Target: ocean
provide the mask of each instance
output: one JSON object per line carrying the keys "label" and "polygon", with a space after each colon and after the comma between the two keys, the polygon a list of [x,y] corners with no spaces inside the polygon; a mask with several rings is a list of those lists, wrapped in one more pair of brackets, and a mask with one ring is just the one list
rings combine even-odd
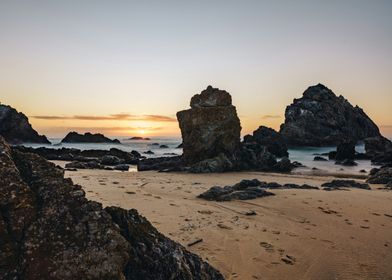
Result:
{"label": "ocean", "polygon": [[[37,148],[37,147],[58,148],[75,148],[83,150],[96,149],[108,150],[111,148],[117,148],[129,152],[135,150],[148,158],[175,155],[182,155],[182,148],[178,148],[183,139],[179,138],[157,137],[150,140],[135,140],[123,139],[119,137],[121,144],[91,143],[61,143],[61,138],[48,138],[52,143],[51,145],[43,144],[23,144],[26,146]],[[306,173],[314,172],[313,168],[317,168],[318,172],[349,174],[362,174],[359,170],[365,170],[368,172],[373,168],[377,166],[371,164],[370,160],[355,160],[359,164],[356,166],[345,166],[337,165],[332,161],[314,161],[313,159],[316,155],[325,153],[336,150],[336,147],[303,147],[301,148],[289,149],[289,156],[290,160],[299,162],[306,166],[306,168],[298,168],[294,170],[294,173]],[[364,145],[356,145],[356,152],[364,152]],[[146,151],[151,151],[155,154],[145,154]],[[167,146],[167,148],[160,148],[161,144]],[[130,171],[136,171],[136,168],[130,168]]]}

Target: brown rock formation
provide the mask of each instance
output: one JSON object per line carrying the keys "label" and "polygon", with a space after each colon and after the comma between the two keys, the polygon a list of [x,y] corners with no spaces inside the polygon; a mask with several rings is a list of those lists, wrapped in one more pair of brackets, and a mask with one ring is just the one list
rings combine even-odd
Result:
{"label": "brown rock formation", "polygon": [[222,275],[195,255],[187,251],[183,247],[160,234],[147,220],[139,215],[136,210],[126,210],[114,207],[103,209],[101,204],[87,200],[81,187],[64,178],[63,171],[39,156],[11,149],[0,136],[0,278],[5,279],[205,279],[223,279]]}
{"label": "brown rock formation", "polygon": [[195,95],[191,100],[191,109],[178,112],[177,116],[182,135],[183,143],[183,154],[185,160],[189,165],[206,159],[213,158],[222,153],[227,154],[231,154],[239,148],[240,142],[240,133],[241,129],[240,122],[236,112],[236,108],[231,103],[231,96],[225,91],[208,86],[206,90],[202,91],[201,94]]}
{"label": "brown rock formation", "polygon": [[27,118],[24,114],[19,112],[13,108],[6,105],[0,104],[0,135],[4,137],[6,141],[13,144],[26,143],[38,143],[51,144],[46,137],[37,133],[32,127]]}

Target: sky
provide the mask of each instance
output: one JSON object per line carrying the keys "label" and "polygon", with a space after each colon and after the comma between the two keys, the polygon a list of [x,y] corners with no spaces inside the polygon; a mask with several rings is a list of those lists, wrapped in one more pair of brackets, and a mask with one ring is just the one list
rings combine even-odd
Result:
{"label": "sky", "polygon": [[190,98],[210,85],[226,90],[231,94],[242,124],[242,134],[250,133],[262,124],[277,129],[284,120],[284,109],[295,98],[299,98],[307,87],[321,82],[339,95],[343,95],[354,105],[359,105],[378,124],[385,135],[392,135],[392,1],[385,0],[275,1],[185,1],[166,1],[36,0],[0,0],[0,102],[12,106],[26,114],[35,129],[51,137],[63,137],[69,130],[99,132],[112,136],[180,136],[175,113],[189,107]]}

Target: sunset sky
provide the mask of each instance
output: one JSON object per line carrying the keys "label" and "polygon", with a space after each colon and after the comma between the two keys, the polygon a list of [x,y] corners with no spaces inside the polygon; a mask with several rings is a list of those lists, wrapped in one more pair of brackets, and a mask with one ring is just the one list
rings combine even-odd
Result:
{"label": "sunset sky", "polygon": [[179,130],[175,115],[177,111],[189,108],[189,99],[209,85],[230,91],[242,123],[243,134],[251,132],[263,124],[277,129],[284,119],[285,107],[301,95],[308,86],[323,83],[337,94],[342,94],[354,105],[359,105],[381,128],[384,134],[392,136],[392,0],[314,1],[103,1],[95,0],[39,1],[0,0],[0,102],[12,106],[25,113],[38,131],[49,136],[62,137],[70,130],[100,132],[112,136],[179,136]]}

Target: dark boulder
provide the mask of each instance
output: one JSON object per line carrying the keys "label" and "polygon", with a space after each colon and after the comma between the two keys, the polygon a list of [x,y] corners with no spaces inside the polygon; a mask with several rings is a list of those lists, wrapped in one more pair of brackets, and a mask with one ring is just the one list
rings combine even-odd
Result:
{"label": "dark boulder", "polygon": [[236,112],[236,108],[231,103],[231,97],[226,91],[220,90],[210,86],[200,94],[192,97],[191,104],[191,109],[178,112],[177,117],[181,131],[183,142],[183,156],[187,164],[193,164],[204,160],[213,158],[222,153],[226,154],[230,154],[234,152],[239,148],[240,142],[240,133],[241,129],[240,122]]}
{"label": "dark boulder", "polygon": [[329,160],[325,158],[320,156],[315,156],[313,160],[316,161],[327,161]]}
{"label": "dark boulder", "polygon": [[374,164],[384,165],[387,164],[392,164],[392,142],[386,138],[381,136],[377,137],[373,137],[365,139],[364,144],[365,142],[365,147],[366,155],[371,159]]}
{"label": "dark boulder", "polygon": [[142,156],[137,151],[133,151],[129,153],[115,148],[111,148],[110,150],[82,150],[70,148],[66,148],[56,149],[43,147],[37,148],[33,148],[21,146],[18,146],[13,149],[17,149],[22,152],[27,153],[34,153],[39,155],[43,157],[48,160],[56,160],[73,161],[86,162],[94,160],[97,161],[101,161],[102,158],[106,156],[113,156],[119,158],[122,163],[129,164],[136,164]]}
{"label": "dark boulder", "polygon": [[61,140],[61,143],[107,143],[120,144],[120,141],[117,139],[112,140],[112,139],[106,137],[102,134],[98,133],[97,134],[93,134],[88,132],[83,134],[80,134],[76,132],[71,132],[66,135],[64,139]]}
{"label": "dark boulder", "polygon": [[257,179],[251,180],[243,180],[236,184],[232,186],[224,186],[226,187],[214,186],[208,190],[199,195],[198,197],[206,200],[217,201],[245,200],[247,200],[262,197],[275,195],[265,189],[308,189],[310,190],[315,189],[319,189],[318,187],[312,186],[305,184],[301,185],[293,184],[286,184],[282,185],[274,182],[269,183],[261,181]]}
{"label": "dark boulder", "polygon": [[104,169],[104,166],[99,163],[99,162],[95,160],[90,160],[92,161],[73,161],[69,163],[65,164],[65,168],[70,169]]}
{"label": "dark boulder", "polygon": [[375,184],[387,184],[390,182],[392,182],[392,167],[383,167],[379,169],[372,169],[367,180],[368,183]]}
{"label": "dark boulder", "polygon": [[118,157],[110,155],[107,155],[103,156],[100,160],[101,164],[106,165],[117,165],[123,163],[120,161],[122,160],[118,158]]}
{"label": "dark boulder", "polygon": [[0,274],[2,279],[117,279],[121,280],[140,279],[224,279],[221,274],[195,255],[187,251],[184,247],[160,234],[146,219],[138,214],[136,210],[128,210],[112,207],[103,209],[101,204],[87,200],[81,187],[64,178],[64,171],[37,155],[12,150],[0,136]]}
{"label": "dark boulder", "polygon": [[351,140],[355,143],[369,137],[380,136],[379,130],[375,123],[370,119],[362,109],[357,106],[354,107],[342,96],[337,97],[332,91],[323,85],[319,84],[318,85],[309,87],[303,94],[303,98],[294,99],[293,103],[286,108],[285,117],[285,122],[281,126],[280,132],[288,145],[295,146],[323,146],[338,145],[342,139],[347,139]]}
{"label": "dark boulder", "polygon": [[275,131],[274,129],[263,126],[261,126],[253,132],[253,135],[247,135],[243,138],[245,143],[255,143],[267,147],[268,151],[278,157],[288,157],[288,149],[286,144],[283,138],[280,133]]}
{"label": "dark boulder", "polygon": [[333,181],[322,184],[322,186],[324,189],[325,190],[330,190],[346,188],[357,188],[361,189],[370,190],[371,189],[369,185],[365,183],[360,183],[353,180],[331,180]]}
{"label": "dark boulder", "polygon": [[0,104],[0,135],[4,137],[7,142],[13,144],[27,143],[31,143],[50,144],[49,140],[44,136],[39,134],[34,130],[29,122],[28,118],[22,113],[7,105]]}
{"label": "dark boulder", "polygon": [[263,197],[270,196],[274,195],[274,194],[259,187],[252,187],[252,186],[244,188],[240,190],[234,188],[230,186],[221,187],[215,186],[204,192],[197,197],[207,200],[214,201],[221,201],[242,200],[246,200],[255,199],[259,197]]}
{"label": "dark boulder", "polygon": [[337,146],[337,150],[336,153],[335,158],[337,161],[346,160],[353,160],[355,157],[355,142],[350,140],[340,142]]}
{"label": "dark boulder", "polygon": [[182,156],[175,156],[171,157],[165,157],[151,158],[143,159],[138,162],[137,167],[138,171],[158,170],[161,171],[165,170],[166,171],[172,170],[173,171],[182,171],[186,170],[184,161],[183,160]]}
{"label": "dark boulder", "polygon": [[113,168],[114,170],[123,171],[128,171],[129,169],[129,165],[125,164],[117,164],[119,165],[115,165]]}

